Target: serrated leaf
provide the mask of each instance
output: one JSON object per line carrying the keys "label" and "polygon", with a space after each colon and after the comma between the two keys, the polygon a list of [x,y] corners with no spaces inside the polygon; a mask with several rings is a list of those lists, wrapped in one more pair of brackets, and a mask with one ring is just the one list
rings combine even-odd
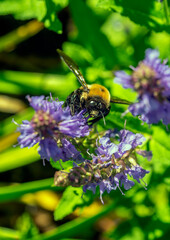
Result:
{"label": "serrated leaf", "polygon": [[83,193],[82,188],[77,188],[70,186],[64,192],[59,204],[54,213],[54,218],[56,221],[59,220],[63,219],[66,216],[72,213],[77,207],[89,205],[91,202],[91,198],[88,196],[91,196],[86,194],[82,196]]}
{"label": "serrated leaf", "polygon": [[97,6],[106,9],[115,11],[126,17],[128,17],[134,22],[143,26],[145,26],[150,29],[158,32],[165,31],[170,32],[170,26],[165,24],[165,19],[164,15],[163,10],[160,5],[158,6],[155,0],[149,0],[151,1],[145,0],[141,1],[127,0],[126,1],[122,0],[98,0],[98,2]]}

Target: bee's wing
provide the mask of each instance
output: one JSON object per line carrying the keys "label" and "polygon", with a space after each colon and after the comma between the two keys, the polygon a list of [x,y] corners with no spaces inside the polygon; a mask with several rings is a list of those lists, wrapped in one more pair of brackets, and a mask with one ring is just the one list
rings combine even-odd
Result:
{"label": "bee's wing", "polygon": [[133,103],[128,101],[127,100],[116,97],[111,97],[111,98],[110,102],[113,103],[121,104],[125,104],[129,105]]}
{"label": "bee's wing", "polygon": [[59,49],[57,49],[57,51],[61,58],[66,64],[69,68],[75,75],[79,81],[80,83],[83,87],[85,91],[88,91],[88,87],[83,76],[80,71],[79,68],[75,62],[68,56],[62,51]]}

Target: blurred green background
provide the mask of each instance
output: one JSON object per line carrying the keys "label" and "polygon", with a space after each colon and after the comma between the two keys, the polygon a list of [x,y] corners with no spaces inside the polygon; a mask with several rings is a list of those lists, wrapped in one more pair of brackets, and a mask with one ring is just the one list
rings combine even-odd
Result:
{"label": "blurred green background", "polygon": [[45,167],[37,154],[36,146],[31,149],[21,149],[17,146],[13,147],[17,142],[16,124],[12,123],[13,118],[19,123],[26,119],[30,120],[34,111],[29,107],[25,95],[47,95],[51,94],[61,100],[65,100],[68,95],[80,86],[75,77],[64,64],[62,64],[56,51],[57,47],[61,49],[77,62],[88,84],[96,82],[102,84],[108,88],[112,95],[134,101],[136,94],[130,90],[126,90],[113,82],[114,70],[129,70],[129,65],[136,66],[144,57],[145,48],[155,48],[159,50],[161,59],[170,59],[170,20],[169,11],[170,1],[165,0],[161,3],[154,0],[125,0],[0,0],[0,141],[0,239],[28,239],[32,240],[41,239],[45,240],[68,239],[93,239],[106,240],[110,239],[121,240],[168,239],[170,234],[170,210],[169,205],[170,175],[170,155],[169,132],[167,128],[161,124],[153,126],[142,125],[139,119],[133,117],[129,114],[122,118],[121,115],[127,108],[119,105],[112,106],[111,112],[106,118],[106,127],[101,120],[97,125],[98,131],[116,128],[120,129],[124,127],[125,118],[127,121],[126,128],[134,132],[141,132],[148,139],[142,149],[153,151],[153,159],[149,162],[145,159],[139,159],[141,166],[151,172],[144,178],[148,185],[148,190],[144,189],[142,185],[137,184],[123,196],[117,189],[109,194],[104,194],[104,205],[100,204],[99,195],[85,194],[82,200],[82,189],[69,187],[67,189],[52,187],[55,170],[47,161]]}

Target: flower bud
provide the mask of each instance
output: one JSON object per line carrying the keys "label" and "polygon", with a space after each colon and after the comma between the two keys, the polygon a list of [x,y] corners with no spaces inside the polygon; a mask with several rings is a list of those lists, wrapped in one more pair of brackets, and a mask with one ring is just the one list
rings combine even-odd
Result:
{"label": "flower bud", "polygon": [[66,187],[70,185],[70,183],[68,177],[68,173],[66,172],[60,171],[56,171],[55,175],[54,176],[54,185],[60,187]]}
{"label": "flower bud", "polygon": [[78,187],[87,183],[91,178],[91,174],[90,174],[87,172],[86,171],[84,168],[79,166],[80,167],[75,167],[72,169],[71,170],[68,176],[70,182],[72,186],[77,187]]}

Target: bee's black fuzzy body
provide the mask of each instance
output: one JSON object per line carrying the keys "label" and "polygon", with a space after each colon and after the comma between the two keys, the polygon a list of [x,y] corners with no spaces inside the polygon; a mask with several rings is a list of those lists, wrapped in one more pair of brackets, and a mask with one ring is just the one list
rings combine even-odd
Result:
{"label": "bee's black fuzzy body", "polygon": [[83,111],[84,106],[83,102],[80,102],[80,100],[83,90],[79,88],[79,89],[76,90],[71,93],[67,98],[64,104],[65,107],[69,106],[71,111],[71,114],[74,115],[75,113],[79,113],[82,109]]}

